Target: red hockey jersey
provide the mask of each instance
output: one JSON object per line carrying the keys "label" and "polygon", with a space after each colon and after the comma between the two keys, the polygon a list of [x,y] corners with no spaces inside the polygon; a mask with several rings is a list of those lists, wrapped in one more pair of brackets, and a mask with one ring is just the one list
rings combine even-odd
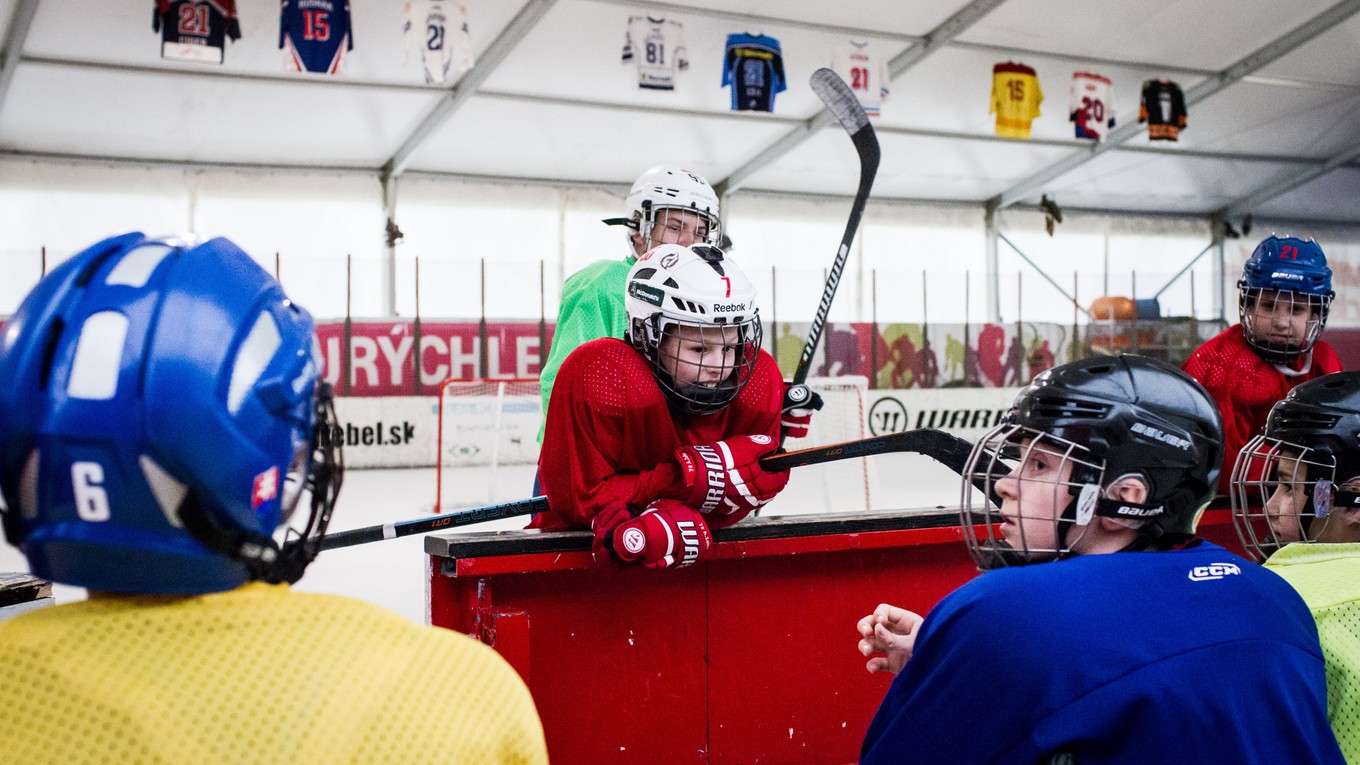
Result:
{"label": "red hockey jersey", "polygon": [[[1290,377],[1262,358],[1246,343],[1241,325],[1235,324],[1204,343],[1185,362],[1183,370],[1202,384],[1216,401],[1224,420],[1224,462],[1220,477],[1220,493],[1228,494],[1232,468],[1239,452],[1251,438],[1262,432],[1270,409],[1300,383],[1343,370],[1335,349],[1322,340],[1316,342],[1312,351],[1312,362],[1308,372]],[[1295,366],[1308,359],[1306,354]]]}
{"label": "red hockey jersey", "polygon": [[[775,360],[762,350],[749,382],[730,406],[710,415],[673,414],[646,358],[622,340],[603,337],[580,346],[569,355],[560,368],[551,395],[539,463],[540,479],[552,509],[535,517],[529,528],[589,528],[592,518],[610,503],[621,501],[641,507],[660,497],[682,499],[687,492],[673,454],[679,446],[707,444],[736,436],[762,434],[779,439],[783,383]],[[741,517],[709,518],[710,525],[725,527]]]}

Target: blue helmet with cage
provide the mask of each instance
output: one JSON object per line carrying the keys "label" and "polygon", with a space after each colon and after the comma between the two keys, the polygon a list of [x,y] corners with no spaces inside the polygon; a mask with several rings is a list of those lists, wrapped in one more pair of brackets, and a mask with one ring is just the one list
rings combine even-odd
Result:
{"label": "blue helmet with cage", "polygon": [[[5,327],[0,343],[0,478],[5,536],[22,550],[36,575],[59,582],[111,592],[193,594],[227,590],[252,579],[295,582],[320,547],[343,473],[328,385],[319,380],[320,360],[312,316],[288,299],[279,284],[235,244],[221,237],[204,242],[128,234],[104,240],[71,258],[40,281]],[[274,539],[306,488],[311,490],[311,511],[305,523]]]}
{"label": "blue helmet with cage", "polygon": [[[1239,313],[1246,341],[1266,360],[1276,363],[1290,363],[1312,348],[1325,325],[1334,293],[1331,282],[1332,274],[1322,249],[1314,240],[1271,235],[1259,244],[1245,264],[1242,278],[1239,282]],[[1289,329],[1290,314],[1298,316],[1297,329]]]}

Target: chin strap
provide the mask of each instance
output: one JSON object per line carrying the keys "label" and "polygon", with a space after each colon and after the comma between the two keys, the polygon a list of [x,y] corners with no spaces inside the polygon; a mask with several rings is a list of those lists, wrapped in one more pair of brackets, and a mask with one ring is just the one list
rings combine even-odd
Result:
{"label": "chin strap", "polygon": [[1291,377],[1303,376],[1310,373],[1313,359],[1313,350],[1311,349],[1302,355],[1303,363],[1301,369],[1295,370],[1283,364],[1274,364],[1273,367],[1286,376]]}

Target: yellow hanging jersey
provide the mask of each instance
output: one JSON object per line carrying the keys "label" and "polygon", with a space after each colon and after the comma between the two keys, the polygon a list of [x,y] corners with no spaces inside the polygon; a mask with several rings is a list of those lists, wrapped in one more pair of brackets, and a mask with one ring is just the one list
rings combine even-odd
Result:
{"label": "yellow hanging jersey", "polygon": [[512,668],[490,648],[452,631],[414,624],[401,616],[351,598],[290,592],[286,586],[253,583],[231,591],[195,597],[107,596],[27,613],[0,624],[0,763],[20,765],[104,763],[135,763],[211,765],[470,763],[539,765],[548,762],[542,728],[528,691]]}
{"label": "yellow hanging jersey", "polygon": [[1328,693],[1328,715],[1340,747],[1348,763],[1360,763],[1360,543],[1335,544],[1315,543],[1297,543],[1285,546],[1270,557],[1264,565],[1290,583],[1305,601],[1315,618],[1325,659]]}
{"label": "yellow hanging jersey", "polygon": [[996,113],[995,131],[998,136],[1029,139],[1032,120],[1041,115],[1039,106],[1044,98],[1034,69],[1022,64],[1007,62],[995,64],[993,71],[993,80],[989,113]]}

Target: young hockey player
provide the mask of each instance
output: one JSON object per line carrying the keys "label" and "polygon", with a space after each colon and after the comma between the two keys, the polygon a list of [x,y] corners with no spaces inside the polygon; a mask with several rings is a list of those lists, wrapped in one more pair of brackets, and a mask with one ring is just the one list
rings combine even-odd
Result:
{"label": "young hockey player", "polygon": [[783,386],[774,360],[761,349],[762,330],[755,304],[756,291],[743,272],[716,247],[663,245],[644,254],[627,275],[627,340],[603,338],[582,345],[564,361],[550,406],[540,461],[540,476],[552,510],[533,519],[532,528],[593,528],[597,557],[657,567],[685,565],[698,559],[710,545],[708,526],[729,526],[772,499],[787,484],[788,472],[766,473],[757,460],[778,447]]}
{"label": "young hockey player", "polygon": [[1247,261],[1239,284],[1239,322],[1204,343],[1187,360],[1182,368],[1205,387],[1217,403],[1223,417],[1225,455],[1220,477],[1220,493],[1227,494],[1233,461],[1246,442],[1259,433],[1272,406],[1299,383],[1341,370],[1340,360],[1329,344],[1318,339],[1327,319],[1332,298],[1331,274],[1321,247],[1311,239],[1270,236],[1260,243]]}
{"label": "young hockey player", "polygon": [[1296,592],[1272,573],[1193,535],[1198,515],[1213,495],[1222,454],[1220,417],[1213,401],[1197,383],[1170,365],[1136,356],[1087,358],[1043,373],[1019,394],[1007,418],[977,443],[966,469],[961,520],[969,551],[986,572],[941,600],[925,618],[884,604],[858,623],[860,652],[872,659],[868,669],[899,671],[867,733],[861,754],[863,763],[1172,763],[1244,762],[1342,763],[1327,721],[1324,665],[1312,619]]}
{"label": "young hockey player", "polygon": [[1263,435],[1255,437],[1239,454],[1232,476],[1232,504],[1235,522],[1246,548],[1265,560],[1265,566],[1293,585],[1313,611],[1327,665],[1329,719],[1347,761],[1360,762],[1360,639],[1356,628],[1360,623],[1360,372],[1342,372],[1300,384],[1271,410]]}
{"label": "young hockey player", "polygon": [[605,220],[607,224],[625,226],[627,234],[626,257],[596,261],[570,276],[563,285],[559,311],[549,354],[542,366],[540,385],[545,416],[559,368],[568,355],[583,343],[602,337],[623,338],[628,320],[624,304],[624,288],[627,275],[638,257],[660,244],[707,244],[717,246],[721,236],[718,198],[706,180],[696,173],[663,163],[648,170],[633,183],[626,200],[626,217]]}
{"label": "young hockey player", "polygon": [[[90,589],[89,600],[30,611],[0,624],[0,697],[25,706],[0,715],[0,761],[19,763],[337,763],[426,762],[547,763],[543,733],[529,693],[512,668],[493,651],[461,634],[413,624],[383,609],[349,598],[290,592],[321,545],[341,483],[343,465],[329,386],[318,379],[321,360],[311,315],[287,299],[279,284],[229,240],[150,239],[134,232],[100,242],[56,268],[38,284],[6,326],[0,350],[0,503],[6,537],[24,553],[35,576]],[[295,507],[306,519],[284,534]]]}
{"label": "young hockey player", "polygon": [[[663,244],[687,246],[698,244],[717,245],[723,240],[717,195],[701,175],[666,163],[647,170],[633,183],[626,200],[627,217],[605,220],[609,224],[627,228],[627,249],[625,258],[595,261],[565,281],[551,347],[540,374],[540,385],[545,424],[552,391],[561,365],[568,355],[584,343],[601,337],[622,338],[628,326],[623,294],[627,276],[639,255]],[[813,410],[821,408],[821,398],[805,388],[798,395],[790,398],[784,414],[786,437],[805,437]]]}

